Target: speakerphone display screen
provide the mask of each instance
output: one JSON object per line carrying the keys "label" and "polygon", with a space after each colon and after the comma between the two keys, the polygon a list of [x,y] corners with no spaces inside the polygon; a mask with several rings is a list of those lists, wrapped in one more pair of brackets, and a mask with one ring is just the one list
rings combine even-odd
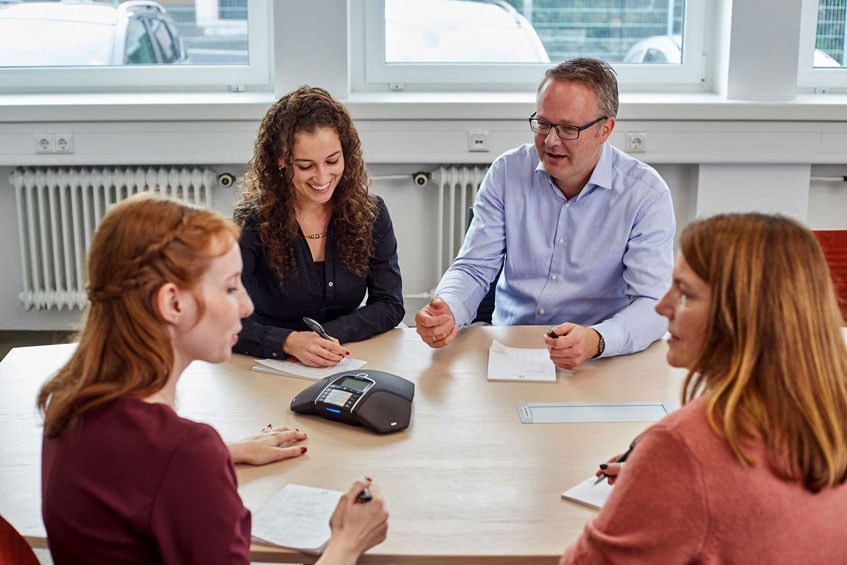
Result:
{"label": "speakerphone display screen", "polygon": [[364,391],[370,384],[370,382],[350,377],[346,377],[335,384],[342,387],[348,388],[359,391]]}

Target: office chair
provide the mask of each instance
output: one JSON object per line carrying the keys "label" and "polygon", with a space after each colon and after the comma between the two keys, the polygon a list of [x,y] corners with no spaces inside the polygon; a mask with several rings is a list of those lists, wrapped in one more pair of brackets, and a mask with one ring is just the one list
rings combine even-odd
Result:
{"label": "office chair", "polygon": [[0,565],[12,564],[17,565],[39,565],[39,561],[30,546],[17,530],[0,515]]}
{"label": "office chair", "polygon": [[[475,317],[472,323],[483,322],[490,325],[492,322],[492,317],[495,305],[495,298],[496,286],[503,269],[502,264],[500,269],[491,284],[487,293],[480,303]],[[467,209],[466,226],[466,232],[469,228],[474,216],[473,207]]]}
{"label": "office chair", "polygon": [[821,246],[829,268],[844,323],[847,326],[847,230],[815,230],[813,231]]}

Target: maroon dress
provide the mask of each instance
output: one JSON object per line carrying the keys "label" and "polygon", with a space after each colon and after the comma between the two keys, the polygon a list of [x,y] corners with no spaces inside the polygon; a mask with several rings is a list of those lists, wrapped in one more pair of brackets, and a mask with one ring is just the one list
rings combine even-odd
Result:
{"label": "maroon dress", "polygon": [[238,494],[235,472],[228,450],[217,432],[209,426],[179,417],[169,406],[123,397],[86,412],[80,427],[43,442],[42,473],[42,512],[53,560],[57,565],[93,563],[248,563],[251,519]]}

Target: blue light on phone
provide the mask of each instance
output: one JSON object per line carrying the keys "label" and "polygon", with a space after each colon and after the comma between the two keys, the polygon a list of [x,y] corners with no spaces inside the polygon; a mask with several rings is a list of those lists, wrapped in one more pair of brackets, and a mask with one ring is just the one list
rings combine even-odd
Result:
{"label": "blue light on phone", "polygon": [[339,413],[340,415],[340,410],[328,408],[325,409],[328,411],[332,411],[330,412]]}

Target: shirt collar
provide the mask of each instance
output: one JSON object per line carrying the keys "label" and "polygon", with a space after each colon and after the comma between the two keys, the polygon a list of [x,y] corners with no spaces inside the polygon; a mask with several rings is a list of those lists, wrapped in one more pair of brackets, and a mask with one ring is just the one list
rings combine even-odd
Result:
{"label": "shirt collar", "polygon": [[585,187],[592,185],[602,188],[612,189],[611,172],[613,155],[608,142],[604,142],[601,149],[601,155]]}
{"label": "shirt collar", "polygon": [[[591,175],[586,184],[586,188],[592,185],[607,189],[612,189],[611,176],[612,160],[613,156],[610,148],[608,142],[604,142],[601,149],[601,155]],[[540,159],[534,171],[546,173],[543,166],[543,162]],[[553,178],[548,176],[551,182],[555,185]],[[582,194],[584,190],[579,193]]]}

